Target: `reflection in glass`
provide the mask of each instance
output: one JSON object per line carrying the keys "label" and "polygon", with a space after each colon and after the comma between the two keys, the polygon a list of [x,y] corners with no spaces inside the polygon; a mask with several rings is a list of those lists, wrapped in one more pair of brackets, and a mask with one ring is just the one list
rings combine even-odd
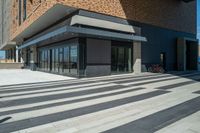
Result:
{"label": "reflection in glass", "polygon": [[125,63],[124,52],[124,48],[123,47],[119,47],[118,50],[118,66],[117,71],[121,72],[125,71],[124,68],[125,70],[125,65],[124,67]]}
{"label": "reflection in glass", "polygon": [[58,72],[59,64],[58,62],[59,58],[59,54],[58,49],[57,47],[55,50],[55,72],[59,73]]}
{"label": "reflection in glass", "polygon": [[52,67],[51,71],[54,72],[55,72],[55,57],[54,59],[55,55],[54,57],[55,53],[54,55],[54,49],[52,49],[51,52],[52,56],[51,54],[51,61],[52,59],[51,63],[51,67]]}
{"label": "reflection in glass", "polygon": [[42,66],[42,51],[39,51],[39,67],[41,70]]}
{"label": "reflection in glass", "polygon": [[69,46],[57,47],[53,47],[49,49],[40,49],[39,52],[39,66],[40,70],[45,71],[62,74],[78,74],[78,69],[77,71],[78,63],[78,58],[77,54],[78,54],[77,50],[78,46],[74,45]]}
{"label": "reflection in glass", "polygon": [[44,72],[45,64],[45,54],[43,50],[42,52],[42,69]]}
{"label": "reflection in glass", "polygon": [[111,54],[112,61],[111,59],[112,63],[111,61],[112,66],[111,67],[112,71],[117,71],[118,66],[117,68],[118,53],[117,55],[118,51],[117,53],[117,47],[112,47]]}
{"label": "reflection in glass", "polygon": [[132,70],[132,57],[131,50],[132,52],[131,48],[127,47],[117,46],[112,46],[112,51],[111,55],[112,53],[111,59],[112,57],[111,62],[111,68],[113,72],[131,72]]}
{"label": "reflection in glass", "polygon": [[58,65],[59,63],[58,70],[61,75],[63,72],[63,48],[59,48],[59,61]]}
{"label": "reflection in glass", "polygon": [[71,46],[70,49],[70,70],[71,74],[77,74],[77,46]]}
{"label": "reflection in glass", "polygon": [[131,72],[132,68],[131,61],[132,61],[131,48],[125,48],[125,72]]}
{"label": "reflection in glass", "polygon": [[63,59],[64,57],[63,62],[64,75],[65,74],[69,73],[69,47],[64,47],[64,54]]}

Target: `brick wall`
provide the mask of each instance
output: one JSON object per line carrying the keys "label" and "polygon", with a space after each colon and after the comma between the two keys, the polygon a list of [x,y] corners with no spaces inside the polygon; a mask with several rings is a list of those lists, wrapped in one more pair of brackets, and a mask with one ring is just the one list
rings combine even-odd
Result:
{"label": "brick wall", "polygon": [[19,27],[16,17],[18,14],[18,0],[13,0],[13,8],[12,15],[13,13],[12,30],[12,39],[16,36],[26,28],[40,16],[44,13],[50,8],[57,3],[80,9],[83,9],[91,11],[119,17],[128,19],[148,24],[155,25],[161,27],[189,33],[193,33],[196,34],[196,1],[188,3],[185,3],[180,0],[141,0],[40,0],[43,2],[41,3],[37,0],[27,0],[28,4],[27,5],[27,11],[28,17],[24,23]]}

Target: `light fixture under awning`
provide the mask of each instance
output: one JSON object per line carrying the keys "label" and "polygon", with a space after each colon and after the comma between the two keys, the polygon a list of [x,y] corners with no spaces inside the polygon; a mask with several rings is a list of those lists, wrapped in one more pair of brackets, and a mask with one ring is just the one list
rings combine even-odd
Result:
{"label": "light fixture under awning", "polygon": [[43,35],[31,41],[27,42],[26,42],[19,47],[17,48],[20,49],[25,48],[30,46],[35,45],[41,42],[52,38],[57,36],[66,34],[67,33],[75,34],[79,36],[90,37],[92,37],[104,39],[116,40],[127,41],[134,41],[145,42],[148,40],[144,37],[131,34],[121,33],[109,31],[97,29],[85,28],[81,27],[65,26]]}

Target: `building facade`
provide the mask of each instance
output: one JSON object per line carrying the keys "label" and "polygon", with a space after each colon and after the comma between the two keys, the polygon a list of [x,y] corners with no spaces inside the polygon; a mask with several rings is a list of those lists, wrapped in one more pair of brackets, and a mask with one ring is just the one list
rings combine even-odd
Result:
{"label": "building facade", "polygon": [[[75,0],[6,0],[12,3],[9,6],[10,18],[9,42],[13,42],[14,50],[10,53],[18,53],[14,60],[24,62],[24,66],[33,70],[37,70],[59,74],[83,77],[86,76],[95,76],[108,75],[114,73],[128,73],[132,72],[139,73],[146,70],[152,64],[161,64],[167,71],[176,70],[197,70],[198,44],[196,37],[197,32],[196,28],[197,12],[197,5],[195,0],[155,0],[151,1],[141,0],[89,0],[85,1]],[[11,49],[9,43],[5,43],[1,49],[6,49],[8,54]]]}
{"label": "building facade", "polygon": [[0,3],[0,22],[1,20],[0,25],[0,49],[6,50],[6,58],[8,62],[16,62],[16,43],[11,41],[11,27],[10,27],[12,22],[11,13],[11,9],[12,1],[10,0],[1,0]]}

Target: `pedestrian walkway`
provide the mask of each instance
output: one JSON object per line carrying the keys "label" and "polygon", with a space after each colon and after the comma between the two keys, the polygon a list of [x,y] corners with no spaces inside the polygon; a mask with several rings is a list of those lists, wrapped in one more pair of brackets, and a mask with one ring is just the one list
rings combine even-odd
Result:
{"label": "pedestrian walkway", "polygon": [[[0,133],[8,133],[12,132],[21,133],[97,133],[101,132],[110,133],[151,133],[155,132],[160,133],[170,133],[174,131],[177,133],[193,133],[191,132],[198,133],[200,130],[199,126],[200,110],[200,72],[175,72],[167,74],[160,74],[144,73],[139,75],[129,74],[80,79],[72,79],[32,83],[0,85]],[[184,125],[184,129],[180,129],[180,125]]]}

